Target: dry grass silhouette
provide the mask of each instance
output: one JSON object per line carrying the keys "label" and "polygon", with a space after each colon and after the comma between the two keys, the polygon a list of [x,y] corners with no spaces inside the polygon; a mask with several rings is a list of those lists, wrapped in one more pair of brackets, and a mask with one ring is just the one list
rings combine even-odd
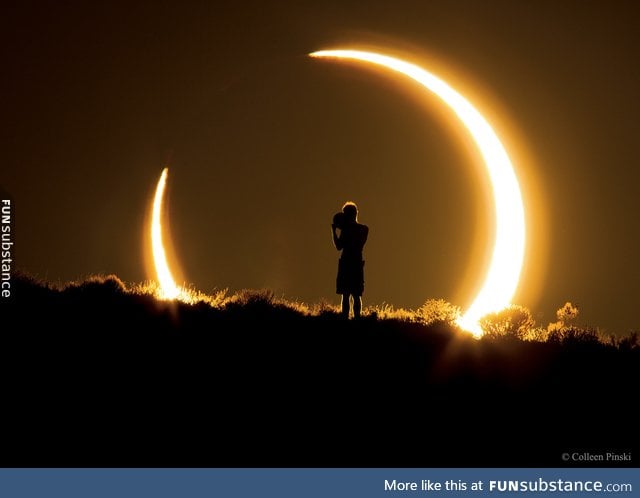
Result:
{"label": "dry grass silhouette", "polygon": [[[550,342],[562,344],[598,344],[629,350],[640,348],[640,332],[632,331],[624,337],[604,333],[595,327],[579,327],[573,323],[579,314],[579,308],[567,301],[556,313],[557,320],[542,326],[536,323],[531,313],[525,306],[513,305],[501,311],[486,315],[480,321],[484,340],[516,339],[531,342]],[[253,290],[246,289],[230,294],[227,289],[216,290],[208,294],[193,288],[186,288],[187,299],[181,306],[209,306],[216,311],[243,311],[249,316],[260,317],[284,315],[302,317],[327,317],[339,319],[340,305],[322,301],[313,305],[276,296],[270,289]],[[158,285],[155,281],[127,284],[114,275],[93,275],[81,280],[60,284],[52,284],[25,274],[19,274],[16,279],[29,294],[39,295],[48,291],[62,295],[91,297],[109,301],[113,298],[129,296],[133,299],[138,298],[156,300]],[[397,307],[386,303],[364,307],[363,319],[443,326],[456,334],[463,332],[455,323],[461,315],[461,308],[441,299],[429,299],[416,310]]]}

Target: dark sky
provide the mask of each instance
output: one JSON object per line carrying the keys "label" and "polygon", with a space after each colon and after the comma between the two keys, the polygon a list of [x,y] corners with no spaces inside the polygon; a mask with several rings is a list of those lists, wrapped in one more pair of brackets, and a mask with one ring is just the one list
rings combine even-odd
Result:
{"label": "dark sky", "polygon": [[144,222],[154,185],[164,165],[170,165],[168,201],[174,245],[187,280],[202,290],[268,287],[288,297],[313,302],[325,298],[333,302],[337,254],[330,241],[330,219],[346,199],[356,201],[371,231],[367,251],[365,304],[384,303],[417,308],[426,298],[443,298],[465,307],[482,279],[488,240],[486,219],[490,214],[480,159],[462,130],[435,99],[427,99],[409,83],[368,68],[308,59],[305,53],[324,48],[375,48],[413,60],[446,79],[475,103],[504,141],[521,178],[530,225],[527,264],[515,302],[529,307],[542,324],[554,319],[554,311],[569,299],[581,309],[580,323],[619,332],[640,328],[637,306],[640,295],[640,222],[637,217],[640,155],[637,119],[640,108],[640,14],[633,1],[327,1],[319,2],[107,2],[13,2],[4,6],[0,22],[1,186],[14,197],[16,221],[16,260],[20,268],[56,282],[98,273],[115,273],[128,282],[146,279],[142,246]]}

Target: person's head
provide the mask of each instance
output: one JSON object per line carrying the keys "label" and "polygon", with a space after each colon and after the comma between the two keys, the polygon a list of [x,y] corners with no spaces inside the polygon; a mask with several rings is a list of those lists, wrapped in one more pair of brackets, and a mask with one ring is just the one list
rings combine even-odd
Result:
{"label": "person's head", "polygon": [[358,210],[357,205],[351,201],[347,201],[343,206],[342,211],[344,214],[345,222],[357,222]]}

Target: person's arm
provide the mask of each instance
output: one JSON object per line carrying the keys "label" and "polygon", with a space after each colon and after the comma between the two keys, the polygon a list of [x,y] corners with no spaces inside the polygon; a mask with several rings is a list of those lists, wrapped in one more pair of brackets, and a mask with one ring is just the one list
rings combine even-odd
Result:
{"label": "person's arm", "polygon": [[337,228],[335,224],[332,224],[332,236],[334,245],[338,251],[343,249],[343,246],[341,241],[337,234],[336,230]]}

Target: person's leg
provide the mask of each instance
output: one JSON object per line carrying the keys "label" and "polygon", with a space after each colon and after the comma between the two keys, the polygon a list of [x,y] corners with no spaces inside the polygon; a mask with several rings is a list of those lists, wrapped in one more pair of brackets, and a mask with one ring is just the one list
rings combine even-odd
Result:
{"label": "person's leg", "polygon": [[348,294],[342,294],[341,309],[341,316],[346,319],[350,318],[349,317],[350,303],[350,295]]}
{"label": "person's leg", "polygon": [[362,300],[360,295],[354,295],[353,298],[353,304],[354,318],[358,319],[359,317],[360,319],[362,304]]}

